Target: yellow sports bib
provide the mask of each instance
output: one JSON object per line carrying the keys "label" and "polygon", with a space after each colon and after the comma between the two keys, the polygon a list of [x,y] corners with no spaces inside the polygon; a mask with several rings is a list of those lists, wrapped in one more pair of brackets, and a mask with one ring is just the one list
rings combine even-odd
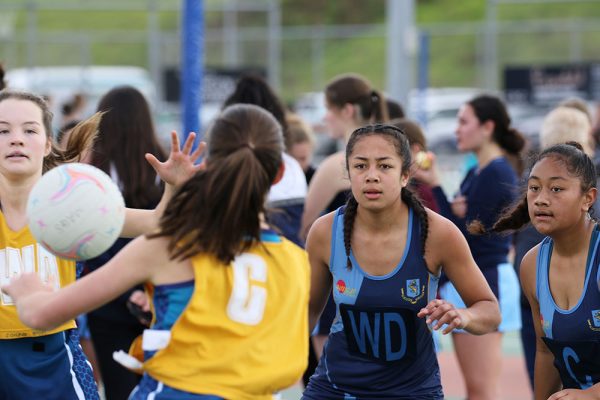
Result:
{"label": "yellow sports bib", "polygon": [[169,344],[144,363],[144,370],[154,378],[172,387],[189,392],[208,394],[234,399],[272,399],[273,393],[292,385],[301,377],[308,361],[308,308],[310,284],[310,269],[306,252],[284,238],[276,241],[267,241],[240,255],[229,265],[224,265],[212,256],[198,255],[192,258],[195,276],[194,293],[187,307],[172,328]]}
{"label": "yellow sports bib", "polygon": [[[43,281],[52,284],[56,289],[71,283],[75,280],[75,263],[55,256],[40,245],[31,234],[28,227],[24,228],[17,232],[10,230],[6,223],[4,216],[0,211],[0,285],[8,284],[11,278],[25,272],[37,272]],[[43,336],[76,327],[73,320],[51,331],[33,330],[22,324],[17,315],[16,308],[11,298],[4,293],[0,293],[0,339],[12,339],[26,337]]]}

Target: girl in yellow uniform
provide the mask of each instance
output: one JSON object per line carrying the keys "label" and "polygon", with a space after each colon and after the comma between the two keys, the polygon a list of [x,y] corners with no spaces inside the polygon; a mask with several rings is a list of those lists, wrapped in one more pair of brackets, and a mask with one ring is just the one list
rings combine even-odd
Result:
{"label": "girl in yellow uniform", "polygon": [[[75,263],[55,256],[42,247],[29,231],[25,209],[30,191],[43,173],[61,163],[76,161],[91,148],[101,115],[96,115],[75,127],[64,151],[54,146],[52,136],[52,115],[43,99],[31,93],[4,90],[0,92],[0,285],[6,285],[12,277],[25,273],[35,274],[46,282],[52,282],[54,290],[71,284],[76,278]],[[48,329],[33,329],[19,321],[14,298],[5,293],[0,293],[0,400],[43,399],[49,400],[98,399],[98,392],[89,364],[80,348],[75,323],[70,317]],[[150,155],[146,157],[166,182],[178,184],[197,170],[189,158],[192,141],[188,140],[186,148],[181,153],[174,135],[175,150],[165,164]],[[124,235],[135,236],[156,226],[160,214],[173,189],[170,185],[158,210],[127,210]],[[198,151],[190,156],[199,156]]]}
{"label": "girl in yellow uniform", "polygon": [[242,104],[227,108],[209,130],[207,167],[183,185],[167,206],[157,232],[134,240],[103,267],[66,288],[52,292],[34,275],[24,274],[2,289],[16,301],[19,316],[24,323],[35,328],[49,329],[78,314],[99,306],[141,281],[152,283],[155,319],[152,329],[145,332],[142,346],[145,352],[144,378],[129,398],[136,399],[268,399],[276,392],[294,383],[301,375],[307,363],[309,276],[308,260],[303,250],[268,229],[263,220],[265,199],[271,184],[277,182],[283,172],[282,162],[283,140],[280,126],[271,114],[255,106]]}

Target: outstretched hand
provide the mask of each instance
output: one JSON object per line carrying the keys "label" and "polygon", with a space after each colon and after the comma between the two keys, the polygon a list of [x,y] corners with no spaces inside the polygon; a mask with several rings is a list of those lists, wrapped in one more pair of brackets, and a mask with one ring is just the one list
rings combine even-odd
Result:
{"label": "outstretched hand", "polygon": [[144,156],[165,183],[176,187],[181,185],[191,178],[195,173],[204,168],[204,163],[195,164],[204,152],[206,148],[206,142],[200,142],[197,148],[192,153],[193,144],[197,133],[190,132],[181,149],[178,136],[176,132],[172,130],[171,135],[171,150],[168,159],[164,162],[159,161],[153,154],[148,153]]}
{"label": "outstretched hand", "polygon": [[1,290],[12,298],[14,302],[23,297],[37,292],[45,292],[43,291],[52,292],[53,290],[51,286],[42,282],[37,273],[31,272],[33,273],[24,273],[11,279],[10,283],[8,285],[2,286]]}
{"label": "outstretched hand", "polygon": [[10,296],[16,306],[20,320],[26,325],[35,329],[48,329],[49,327],[40,325],[40,322],[35,311],[42,305],[47,303],[49,297],[53,291],[53,283],[52,281],[47,284],[43,282],[35,272],[22,274],[11,279],[10,283],[1,288],[2,292]]}
{"label": "outstretched hand", "polygon": [[417,316],[421,318],[426,318],[426,323],[431,325],[433,330],[438,330],[446,325],[442,333],[447,334],[456,329],[461,329],[465,327],[467,323],[463,314],[450,303],[440,299],[436,299],[431,301],[423,308],[418,312]]}

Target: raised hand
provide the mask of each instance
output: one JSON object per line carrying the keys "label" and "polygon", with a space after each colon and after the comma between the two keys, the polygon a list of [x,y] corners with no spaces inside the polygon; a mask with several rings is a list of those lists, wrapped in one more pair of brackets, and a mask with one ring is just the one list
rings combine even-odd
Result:
{"label": "raised hand", "polygon": [[163,181],[168,184],[174,186],[179,186],[188,180],[198,171],[204,167],[203,163],[195,164],[204,152],[206,148],[206,142],[200,142],[196,150],[192,151],[193,143],[197,134],[191,131],[181,149],[178,136],[176,132],[172,130],[171,135],[171,150],[168,159],[164,162],[159,161],[153,154],[147,153],[145,157]]}

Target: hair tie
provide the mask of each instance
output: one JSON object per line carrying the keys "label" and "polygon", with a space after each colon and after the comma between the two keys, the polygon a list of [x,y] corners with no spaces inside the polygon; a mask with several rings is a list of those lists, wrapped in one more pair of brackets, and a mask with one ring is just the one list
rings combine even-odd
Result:
{"label": "hair tie", "polygon": [[378,102],[380,98],[379,94],[374,90],[372,90],[371,93],[371,100],[374,104],[378,103]]}

